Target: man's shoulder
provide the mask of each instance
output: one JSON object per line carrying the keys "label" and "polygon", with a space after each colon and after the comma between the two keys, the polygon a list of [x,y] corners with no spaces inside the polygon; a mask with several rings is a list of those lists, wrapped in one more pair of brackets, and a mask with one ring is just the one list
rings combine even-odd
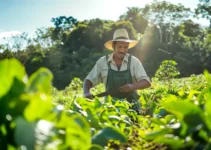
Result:
{"label": "man's shoulder", "polygon": [[131,61],[138,62],[140,62],[140,60],[136,57],[132,55],[131,56]]}
{"label": "man's shoulder", "polygon": [[97,63],[101,64],[106,62],[106,55],[101,57],[100,57],[97,62]]}

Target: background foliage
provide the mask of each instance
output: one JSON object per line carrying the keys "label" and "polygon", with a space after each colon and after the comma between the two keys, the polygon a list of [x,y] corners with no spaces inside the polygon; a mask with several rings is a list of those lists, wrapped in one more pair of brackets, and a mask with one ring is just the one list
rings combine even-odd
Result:
{"label": "background foliage", "polygon": [[118,21],[103,20],[98,18],[89,20],[78,21],[74,16],[60,16],[56,17],[51,20],[55,27],[37,29],[35,38],[29,38],[27,33],[7,39],[7,43],[0,46],[0,59],[11,58],[15,58],[21,61],[24,65],[28,74],[30,75],[39,68],[43,66],[51,70],[54,76],[53,85],[58,89],[64,89],[71,81],[75,76],[83,80],[94,65],[97,59],[106,54],[112,53],[104,48],[105,42],[113,38],[113,32],[118,28],[124,28],[128,30],[130,39],[139,39],[139,44],[128,52],[133,54],[142,62],[149,77],[154,77],[156,70],[163,60],[172,60],[178,62],[178,68],[180,71],[180,77],[190,76],[192,74],[198,74],[202,73],[204,69],[211,71],[210,65],[211,61],[211,31],[210,27],[204,27],[197,24],[191,20],[193,17],[198,18],[205,18],[210,20],[210,9],[211,5],[209,0],[200,0],[198,6],[194,12],[180,4],[174,4],[164,1],[159,2],[155,1],[141,8],[135,7],[128,8],[127,12],[121,15],[120,16]]}

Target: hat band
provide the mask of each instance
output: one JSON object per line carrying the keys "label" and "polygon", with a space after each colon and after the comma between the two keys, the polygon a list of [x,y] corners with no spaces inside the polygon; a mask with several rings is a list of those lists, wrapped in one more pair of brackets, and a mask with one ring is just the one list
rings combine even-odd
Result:
{"label": "hat band", "polygon": [[126,37],[118,37],[113,40],[120,39],[129,39]]}

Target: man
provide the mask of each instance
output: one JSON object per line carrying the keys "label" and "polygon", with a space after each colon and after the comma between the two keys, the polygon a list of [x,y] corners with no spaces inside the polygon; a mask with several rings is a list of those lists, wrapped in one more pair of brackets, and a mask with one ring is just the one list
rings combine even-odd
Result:
{"label": "man", "polygon": [[139,97],[136,90],[142,89],[146,88],[150,86],[150,81],[140,61],[136,57],[132,56],[127,53],[129,49],[135,46],[139,42],[135,40],[130,40],[127,31],[124,29],[117,29],[114,33],[113,40],[106,42],[104,46],[108,49],[113,51],[113,53],[107,56],[104,56],[99,59],[94,67],[85,79],[83,87],[84,93],[84,97],[89,98],[93,98],[93,96],[90,92],[90,88],[91,88],[100,83],[104,83],[106,90],[113,97],[120,99],[127,99],[127,101],[133,104],[133,108],[137,111],[140,111]]}

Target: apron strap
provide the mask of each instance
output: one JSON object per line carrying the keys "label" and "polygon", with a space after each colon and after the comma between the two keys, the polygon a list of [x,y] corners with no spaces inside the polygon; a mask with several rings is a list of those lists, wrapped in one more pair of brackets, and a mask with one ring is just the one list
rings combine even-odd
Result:
{"label": "apron strap", "polygon": [[131,59],[131,55],[130,54],[128,60],[127,69],[131,70],[130,69]]}
{"label": "apron strap", "polygon": [[110,62],[108,62],[108,57],[110,56],[106,55],[106,60],[108,67],[108,69],[111,69]]}

